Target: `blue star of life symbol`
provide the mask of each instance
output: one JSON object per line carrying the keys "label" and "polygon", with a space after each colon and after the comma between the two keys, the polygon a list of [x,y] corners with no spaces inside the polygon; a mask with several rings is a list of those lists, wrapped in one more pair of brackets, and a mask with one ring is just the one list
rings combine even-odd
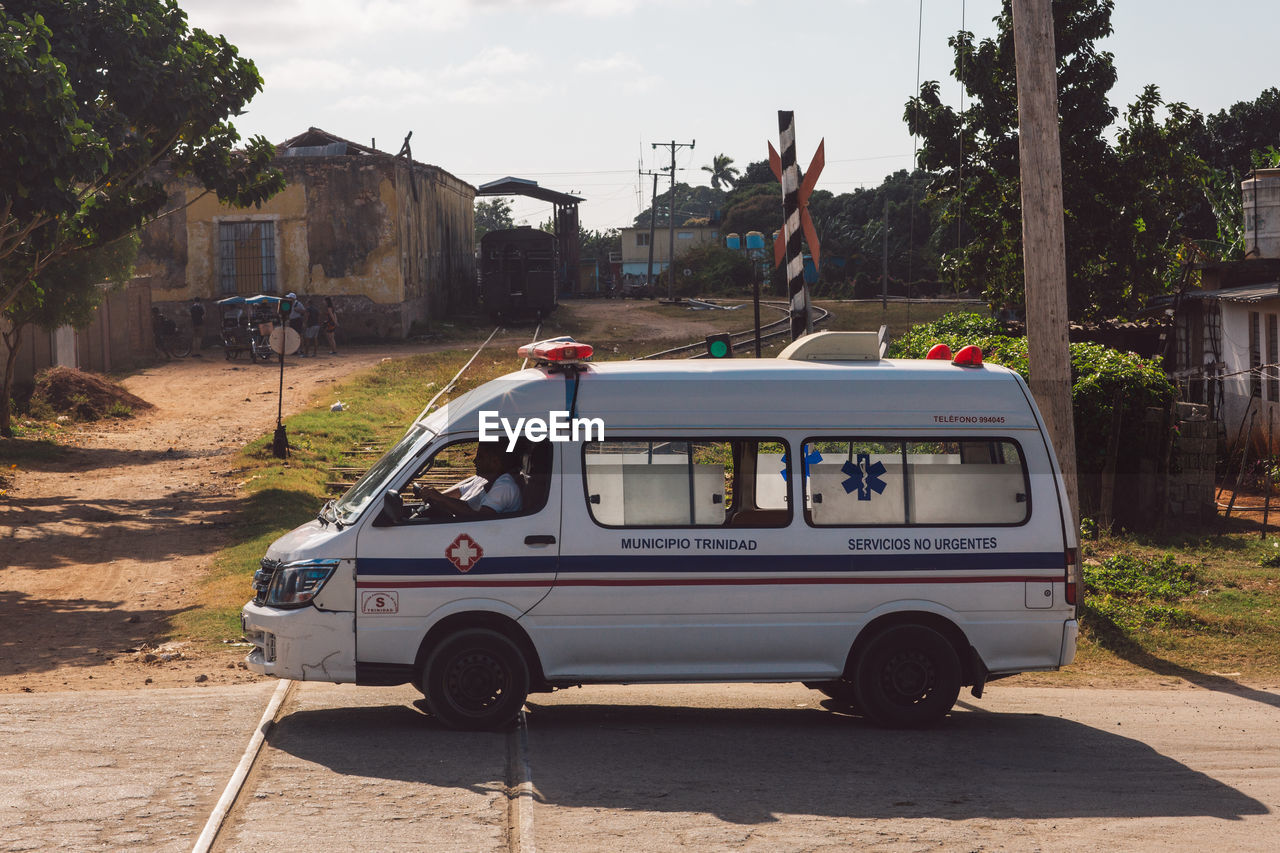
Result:
{"label": "blue star of life symbol", "polygon": [[851,461],[846,461],[841,469],[842,473],[849,475],[849,479],[844,480],[842,485],[847,493],[858,492],[858,501],[871,501],[871,492],[882,494],[887,485],[880,477],[887,472],[883,462],[877,461],[871,465],[868,453],[858,453],[857,458],[857,466]]}
{"label": "blue star of life symbol", "polygon": [[[803,477],[807,479],[809,472],[809,466],[819,464],[823,459],[821,454],[815,447],[807,453],[803,459]],[[785,482],[788,477],[786,466],[788,463],[788,457],[785,453],[780,460],[784,466],[780,473]]]}

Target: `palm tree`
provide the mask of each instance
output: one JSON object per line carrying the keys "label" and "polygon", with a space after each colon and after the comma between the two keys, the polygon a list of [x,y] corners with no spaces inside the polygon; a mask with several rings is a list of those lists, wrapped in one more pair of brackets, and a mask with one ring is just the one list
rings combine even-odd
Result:
{"label": "palm tree", "polygon": [[726,155],[720,154],[714,156],[712,165],[700,167],[711,174],[710,182],[712,187],[718,190],[725,189],[731,189],[739,176],[739,170],[732,165],[733,159]]}

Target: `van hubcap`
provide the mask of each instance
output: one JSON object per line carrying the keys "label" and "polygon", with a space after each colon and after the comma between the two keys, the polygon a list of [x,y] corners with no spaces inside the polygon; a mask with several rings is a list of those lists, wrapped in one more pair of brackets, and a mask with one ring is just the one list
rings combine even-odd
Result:
{"label": "van hubcap", "polygon": [[887,663],[882,672],[882,683],[889,698],[903,704],[912,704],[925,698],[932,689],[936,680],[936,672],[931,659],[920,651],[913,650],[900,652],[892,657]]}
{"label": "van hubcap", "polygon": [[458,656],[446,672],[445,683],[447,693],[460,709],[470,711],[484,710],[499,701],[508,688],[508,674],[500,662],[490,655],[477,652]]}

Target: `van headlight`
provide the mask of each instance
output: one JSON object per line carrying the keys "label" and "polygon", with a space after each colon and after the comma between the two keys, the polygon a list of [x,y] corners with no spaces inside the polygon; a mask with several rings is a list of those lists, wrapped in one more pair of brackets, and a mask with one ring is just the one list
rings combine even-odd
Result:
{"label": "van headlight", "polygon": [[339,560],[308,560],[281,565],[276,570],[267,591],[263,605],[286,608],[304,606],[310,603],[337,569]]}

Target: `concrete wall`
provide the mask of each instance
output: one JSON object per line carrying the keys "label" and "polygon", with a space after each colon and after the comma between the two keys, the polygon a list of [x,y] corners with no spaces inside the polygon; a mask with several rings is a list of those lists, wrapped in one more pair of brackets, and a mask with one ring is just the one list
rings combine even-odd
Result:
{"label": "concrete wall", "polygon": [[[33,326],[27,328],[19,345],[14,378],[17,397],[25,397],[33,386],[35,375],[46,368],[57,365],[75,367],[82,370],[100,373],[130,369],[150,363],[156,357],[150,327],[150,284],[144,280],[135,280],[125,287],[108,293],[89,326],[81,330],[59,329],[52,332]],[[0,366],[8,355],[4,344],[0,340]]]}
{"label": "concrete wall", "polygon": [[1250,382],[1249,312],[1259,312],[1261,361],[1267,364],[1267,314],[1280,314],[1280,298],[1247,303],[1220,301],[1222,326],[1224,371],[1222,420],[1229,450],[1234,450],[1243,425],[1247,439],[1252,442],[1253,452],[1266,452],[1269,417],[1272,424],[1272,454],[1280,449],[1280,400],[1269,399],[1269,390],[1265,375],[1262,381],[1262,397],[1253,398]]}

